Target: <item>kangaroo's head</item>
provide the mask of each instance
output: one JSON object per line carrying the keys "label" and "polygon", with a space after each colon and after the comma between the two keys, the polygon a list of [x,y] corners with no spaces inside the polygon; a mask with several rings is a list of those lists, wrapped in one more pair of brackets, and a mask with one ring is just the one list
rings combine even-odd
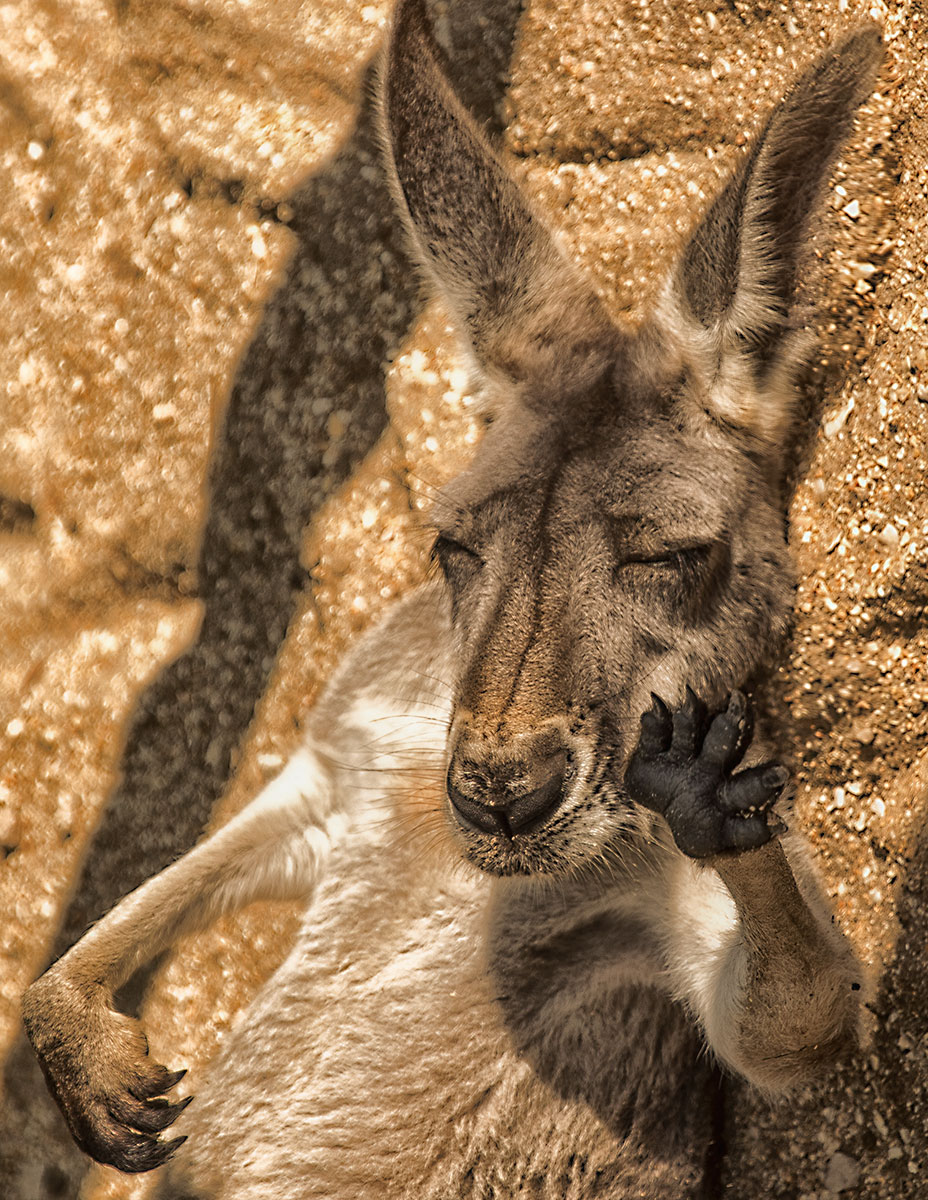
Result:
{"label": "kangaroo's head", "polygon": [[794,377],[808,350],[790,312],[809,221],[828,170],[873,82],[881,51],[876,29],[860,29],[821,58],[790,90],[694,232],[650,322],[633,334],[616,329],[578,270],[564,257],[448,84],[419,0],[403,0],[397,12],[384,81],[386,134],[409,230],[427,276],[450,304],[495,413],[471,467],[447,485],[434,508],[435,552],[449,593],[456,665],[447,775],[449,810],[470,859],[494,873],[559,872],[597,856],[644,820],[622,792],[621,777],[651,692],[677,702],[688,685],[709,700],[747,682],[771,655],[786,632],[792,591],[783,499],[784,443],[791,427]]}

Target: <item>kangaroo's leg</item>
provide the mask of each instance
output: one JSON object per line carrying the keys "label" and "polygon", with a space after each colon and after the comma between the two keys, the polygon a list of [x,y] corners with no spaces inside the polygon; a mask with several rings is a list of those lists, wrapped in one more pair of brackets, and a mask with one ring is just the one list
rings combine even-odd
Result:
{"label": "kangaroo's leg", "polygon": [[25,992],[23,1007],[25,1027],[53,1093],[80,1147],[100,1161],[134,1173],[163,1163],[183,1140],[161,1142],[157,1135],[174,1120],[186,1103],[170,1104],[163,1096],[182,1076],[149,1061],[145,1036],[135,1021],[113,1009],[113,992],[141,965],[185,933],[201,929],[220,916],[256,900],[307,897],[320,876],[332,841],[344,826],[346,818],[335,810],[331,773],[322,758],[304,747],[240,815],[121,901]]}
{"label": "kangaroo's leg", "polygon": [[642,719],[641,739],[625,776],[630,795],[665,816],[682,856],[668,866],[666,906],[661,915],[661,934],[675,986],[699,1017],[711,1045],[722,1060],[760,1087],[778,1091],[811,1077],[856,1041],[861,990],[859,966],[832,927],[823,906],[801,890],[782,844],[768,825],[766,815],[788,778],[783,768],[768,762],[736,771],[751,739],[750,715],[744,697],[735,692],[726,709],[710,720],[692,693],[683,708],[672,714],[659,702]]}

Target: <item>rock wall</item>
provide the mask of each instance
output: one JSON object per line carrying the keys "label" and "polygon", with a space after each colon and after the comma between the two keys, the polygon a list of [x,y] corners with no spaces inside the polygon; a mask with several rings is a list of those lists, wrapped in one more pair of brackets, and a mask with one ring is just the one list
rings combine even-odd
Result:
{"label": "rock wall", "polygon": [[[0,366],[0,883],[0,1048],[6,1063],[0,1138],[0,1191],[11,1200],[144,1196],[152,1183],[93,1166],[73,1147],[19,1032],[18,995],[43,964],[118,898],[243,804],[286,757],[314,695],[350,639],[422,574],[425,538],[416,515],[475,440],[466,380],[442,312],[421,301],[385,191],[365,88],[390,5],[346,0],[22,1],[0,8],[0,173],[4,359]],[[822,353],[809,382],[808,409],[822,424],[799,448],[791,530],[800,579],[795,636],[767,691],[767,717],[798,779],[797,818],[810,833],[841,921],[881,981],[872,1012],[872,1044],[856,1064],[811,1093],[774,1107],[731,1082],[717,1184],[730,1197],[914,1197],[928,1128],[925,947],[928,871],[920,827],[928,806],[928,635],[928,492],[923,481],[928,422],[925,15],[918,3],[636,3],[631,0],[435,1],[434,17],[468,103],[500,133],[516,170],[621,320],[640,319],[671,256],[770,103],[827,39],[871,16],[884,25],[888,62],[852,145],[836,168],[808,289]],[[160,1061],[190,1064],[189,1090],[224,1032],[287,948],[295,914],[269,905],[183,944],[145,981],[145,1025]],[[142,980],[123,999],[141,1002]]]}

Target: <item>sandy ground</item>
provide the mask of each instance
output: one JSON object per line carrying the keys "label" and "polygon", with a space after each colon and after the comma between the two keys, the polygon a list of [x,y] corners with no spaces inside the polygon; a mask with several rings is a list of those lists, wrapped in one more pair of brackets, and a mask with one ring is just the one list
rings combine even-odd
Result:
{"label": "sandy ground", "polygon": [[[71,1143],[19,1032],[18,996],[43,965],[119,897],[244,803],[287,756],[313,697],[350,639],[422,574],[424,541],[417,515],[430,488],[455,471],[475,438],[464,375],[442,312],[422,302],[385,192],[365,89],[390,5],[342,0],[21,0],[0,6],[0,326],[6,351],[0,366],[0,1047],[5,1061],[5,1102],[0,1119],[0,1194],[13,1200],[144,1196],[151,1182],[89,1165]],[[811,835],[840,920],[878,979],[869,1049],[813,1093],[775,1106],[730,1083],[717,1191],[738,1200],[918,1197],[928,1135],[928,856],[920,828],[928,807],[928,492],[923,481],[928,412],[926,22],[919,3],[667,3],[460,0],[432,6],[466,101],[499,133],[517,171],[621,320],[638,320],[671,256],[766,108],[823,41],[871,16],[883,24],[889,56],[878,88],[834,177],[810,278],[822,355],[808,381],[808,412],[822,421],[799,447],[791,532],[799,574],[795,634],[767,689],[767,717],[799,783],[797,818]],[[155,1056],[192,1065],[188,1088],[239,1010],[286,951],[295,915],[283,906],[254,910],[181,947],[125,997],[143,1006]]]}

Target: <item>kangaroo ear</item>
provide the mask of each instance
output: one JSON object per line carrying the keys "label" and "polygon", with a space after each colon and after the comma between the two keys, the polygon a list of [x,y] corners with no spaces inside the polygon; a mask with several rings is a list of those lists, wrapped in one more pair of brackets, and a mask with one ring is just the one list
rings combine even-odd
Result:
{"label": "kangaroo ear", "polygon": [[431,35],[422,0],[399,0],[382,87],[386,137],[411,238],[427,274],[445,298],[471,344],[479,366],[499,382],[531,385],[531,393],[582,388],[603,372],[617,336],[593,291],[558,249],[477,126],[456,97],[440,65],[441,54]]}
{"label": "kangaroo ear", "polygon": [[[766,383],[790,373],[797,358],[798,336],[790,327],[790,311],[812,215],[832,163],[851,131],[856,110],[872,91],[882,52],[879,30],[865,26],[829,50],[791,88],[770,117],[738,172],[712,205],[693,234],[679,264],[670,292],[674,318],[672,324],[700,332],[691,341],[699,344],[711,375],[723,383],[709,398],[723,418],[767,436],[777,436],[791,414],[779,410],[768,386],[756,412],[744,377],[753,373],[753,383]],[[784,387],[780,406],[788,406]],[[731,360],[743,360],[737,370]],[[726,373],[732,386],[723,386]]]}

